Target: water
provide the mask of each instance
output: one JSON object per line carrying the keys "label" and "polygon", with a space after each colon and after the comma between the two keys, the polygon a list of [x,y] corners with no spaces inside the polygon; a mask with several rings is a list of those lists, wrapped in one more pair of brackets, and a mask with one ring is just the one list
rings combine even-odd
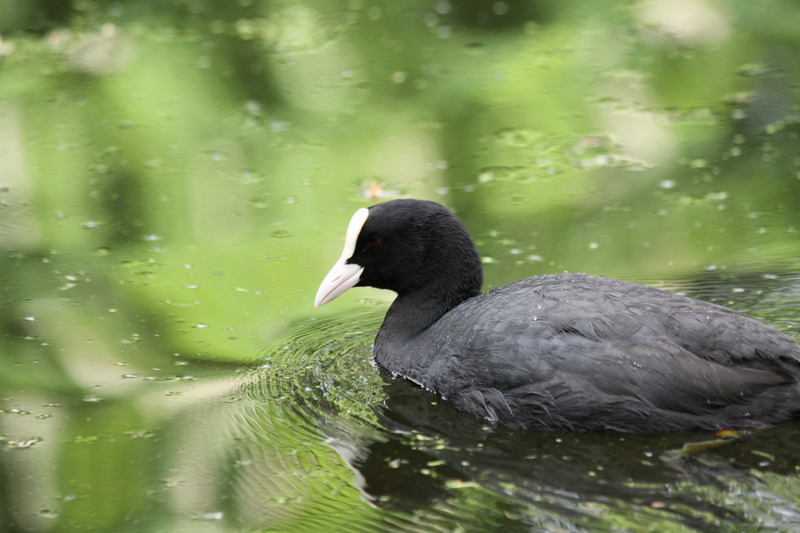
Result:
{"label": "water", "polygon": [[0,0],[0,287],[0,531],[209,532],[213,531],[795,531],[800,529],[800,424],[792,423],[754,433],[750,439],[686,456],[675,451],[713,438],[709,434],[653,435],[522,433],[486,426],[411,383],[386,375],[371,359],[371,344],[392,296],[374,289],[354,289],[320,310],[312,307],[315,289],[340,253],[347,222],[356,209],[399,196],[437,200],[454,209],[473,235],[484,259],[486,290],[532,275],[570,270],[646,283],[745,312],[796,338],[800,332],[800,174],[797,81],[799,40],[795,3],[605,2],[374,2],[76,2],[53,8]]}
{"label": "water", "polygon": [[[4,423],[7,476],[19,481],[9,495],[11,519],[35,530],[56,522],[67,528],[101,527],[112,520],[120,530],[151,531],[238,530],[313,531],[325,528],[336,531],[570,530],[587,531],[685,528],[706,531],[790,531],[800,526],[799,423],[755,432],[751,439],[689,456],[675,455],[684,445],[710,440],[709,434],[655,435],[524,433],[484,425],[409,382],[386,375],[371,362],[371,342],[386,306],[365,304],[363,310],[301,320],[264,340],[257,363],[218,367],[175,358],[173,367],[132,375],[128,365],[110,364],[106,374],[84,367],[93,395],[80,398],[44,386],[30,387],[4,400]],[[748,273],[723,279],[711,273],[694,280],[671,280],[670,287],[691,296],[732,305],[796,335],[800,325],[794,312],[800,302],[800,272]]]}

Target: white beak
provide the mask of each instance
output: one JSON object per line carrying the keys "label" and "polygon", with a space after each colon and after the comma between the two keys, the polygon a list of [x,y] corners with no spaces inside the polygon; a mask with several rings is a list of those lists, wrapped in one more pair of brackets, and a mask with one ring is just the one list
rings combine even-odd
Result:
{"label": "white beak", "polygon": [[358,283],[363,269],[360,265],[344,263],[340,258],[324,279],[318,290],[315,300],[315,307],[318,307],[333,300]]}
{"label": "white beak", "polygon": [[347,230],[344,248],[341,257],[325,277],[319,288],[315,298],[315,308],[333,300],[358,283],[364,268],[357,264],[346,262],[354,255],[356,242],[369,214],[369,210],[361,207],[352,217]]}

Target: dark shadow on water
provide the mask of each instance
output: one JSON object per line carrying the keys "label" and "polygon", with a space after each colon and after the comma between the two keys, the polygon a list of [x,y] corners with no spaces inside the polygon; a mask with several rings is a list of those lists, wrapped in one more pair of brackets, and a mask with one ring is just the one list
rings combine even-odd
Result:
{"label": "dark shadow on water", "polygon": [[518,432],[501,427],[488,427],[412,383],[385,375],[388,400],[376,410],[389,439],[369,444],[359,460],[352,465],[364,478],[363,492],[377,505],[410,511],[421,506],[432,506],[460,488],[476,484],[518,507],[517,514],[531,506],[591,525],[595,512],[589,502],[609,507],[642,506],[672,516],[672,520],[696,529],[728,531],[713,524],[720,522],[745,526],[751,521],[739,510],[697,497],[697,492],[715,491],[723,493],[733,486],[769,488],[758,474],[796,474],[800,422],[758,432],[748,442],[738,442],[696,454],[675,456],[684,445],[714,439],[713,433],[634,435],[610,432],[596,433]]}

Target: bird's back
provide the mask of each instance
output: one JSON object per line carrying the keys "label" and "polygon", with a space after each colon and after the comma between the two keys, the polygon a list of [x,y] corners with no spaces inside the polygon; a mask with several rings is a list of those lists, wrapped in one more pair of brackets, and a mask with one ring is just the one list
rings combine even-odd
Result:
{"label": "bird's back", "polygon": [[403,347],[383,354],[383,365],[434,390],[476,415],[513,426],[582,430],[606,428],[630,431],[709,429],[766,426],[800,416],[800,348],[791,338],[743,314],[650,287],[606,278],[574,274],[556,274],[524,279],[465,301]]}

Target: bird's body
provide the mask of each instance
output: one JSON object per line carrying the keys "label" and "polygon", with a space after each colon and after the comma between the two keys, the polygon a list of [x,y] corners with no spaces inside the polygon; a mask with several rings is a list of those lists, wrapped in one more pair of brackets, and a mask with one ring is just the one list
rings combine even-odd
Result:
{"label": "bird's body", "polygon": [[748,317],[725,308],[632,283],[605,278],[574,274],[558,274],[528,278],[469,299],[446,314],[421,334],[410,338],[394,335],[390,316],[376,338],[375,357],[379,364],[438,393],[461,408],[484,418],[518,428],[581,430],[602,429],[636,431],[645,426],[652,431],[762,427],[792,418],[800,409],[800,394],[796,385],[800,349],[790,338]]}
{"label": "bird's body", "polygon": [[[356,238],[321,287],[317,304],[325,303],[354,284],[388,288],[398,292],[376,337],[374,355],[378,364],[443,396],[458,407],[486,420],[524,429],[651,431],[713,430],[764,427],[800,417],[800,347],[791,338],[754,319],[725,308],[639,284],[580,274],[555,274],[530,277],[480,295],[482,275],[479,256],[461,223],[447,209],[430,202],[403,200],[376,205],[347,231]],[[352,276],[343,281],[331,275],[344,269]]]}

